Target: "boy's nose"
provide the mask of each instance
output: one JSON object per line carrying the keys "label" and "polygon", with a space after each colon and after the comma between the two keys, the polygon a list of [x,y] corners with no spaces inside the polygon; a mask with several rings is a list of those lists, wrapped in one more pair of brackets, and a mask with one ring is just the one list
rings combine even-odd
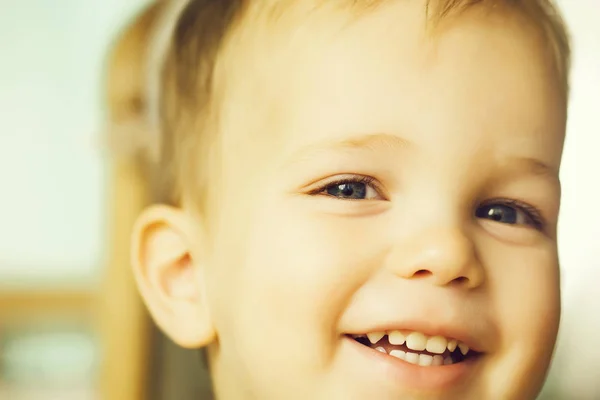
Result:
{"label": "boy's nose", "polygon": [[413,240],[409,240],[403,244],[396,246],[393,251],[397,255],[390,257],[389,261],[394,273],[399,276],[406,279],[428,279],[438,286],[446,286],[450,285],[468,289],[472,289],[481,285],[484,280],[484,271],[477,257],[475,247],[471,239],[459,229],[435,229],[415,236]]}

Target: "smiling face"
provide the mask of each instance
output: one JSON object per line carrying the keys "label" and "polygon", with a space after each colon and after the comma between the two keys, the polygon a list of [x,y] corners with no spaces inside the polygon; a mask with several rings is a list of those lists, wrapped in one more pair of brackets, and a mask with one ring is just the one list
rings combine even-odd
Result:
{"label": "smiling face", "polygon": [[565,104],[541,41],[519,16],[472,11],[441,27],[433,38],[424,32],[421,5],[416,2],[392,2],[348,24],[308,23],[268,69],[268,82],[259,81],[270,94],[266,106],[243,91],[231,95],[223,122],[223,170],[217,194],[220,204],[209,245],[201,242],[191,254],[202,254],[207,302],[218,339],[211,347],[212,373],[221,399],[533,399],[542,384],[551,356],[559,319],[559,280],[556,243],[556,229],[560,192],[558,177],[565,122]]}

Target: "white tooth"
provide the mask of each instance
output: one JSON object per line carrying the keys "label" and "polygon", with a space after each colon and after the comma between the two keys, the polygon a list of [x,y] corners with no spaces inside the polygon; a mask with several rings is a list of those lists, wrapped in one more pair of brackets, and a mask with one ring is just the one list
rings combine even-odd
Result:
{"label": "white tooth", "polygon": [[385,333],[383,332],[376,332],[372,333],[367,333],[367,336],[370,342],[373,344],[377,343],[384,335],[385,337]]}
{"label": "white tooth", "polygon": [[406,339],[404,334],[402,332],[398,331],[392,331],[388,333],[388,340],[390,344],[396,345],[400,345],[404,344]]}
{"label": "white tooth", "polygon": [[427,340],[426,349],[428,352],[433,353],[441,354],[445,352],[447,345],[447,341],[444,337],[440,336],[433,336],[435,337],[431,337]]}
{"label": "white tooth", "polygon": [[394,357],[404,360],[406,359],[406,352],[405,352],[401,350],[392,350],[389,354]]}
{"label": "white tooth", "polygon": [[433,362],[432,365],[435,366],[439,366],[443,365],[444,360],[443,356],[439,355],[435,355],[433,358]]}
{"label": "white tooth", "polygon": [[469,352],[469,348],[466,344],[462,343],[459,343],[458,346],[462,354],[465,355]]}
{"label": "white tooth", "polygon": [[433,356],[425,354],[421,354],[419,357],[419,365],[422,366],[431,366],[433,362]]}
{"label": "white tooth", "polygon": [[410,352],[406,352],[406,356],[405,361],[412,364],[418,364],[419,362],[419,354]]}
{"label": "white tooth", "polygon": [[425,335],[421,333],[417,332],[411,332],[406,338],[406,346],[410,349],[417,351],[424,351],[427,343],[427,339]]}
{"label": "white tooth", "polygon": [[443,365],[452,365],[453,363],[453,362],[450,356],[446,356],[448,357],[444,358]]}
{"label": "white tooth", "polygon": [[448,343],[447,347],[450,352],[456,351],[455,350],[457,346],[457,341],[455,340],[450,340]]}
{"label": "white tooth", "polygon": [[383,347],[379,346],[374,349],[380,352],[385,353],[387,354],[386,350]]}

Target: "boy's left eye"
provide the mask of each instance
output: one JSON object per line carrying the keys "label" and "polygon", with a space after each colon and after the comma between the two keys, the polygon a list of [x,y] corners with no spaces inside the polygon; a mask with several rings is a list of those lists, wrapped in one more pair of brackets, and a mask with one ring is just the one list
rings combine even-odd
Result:
{"label": "boy's left eye", "polygon": [[340,180],[328,184],[314,194],[320,194],[344,200],[382,200],[383,198],[379,193],[372,183],[373,179],[368,177],[359,177]]}
{"label": "boy's left eye", "polygon": [[505,224],[514,225],[520,225],[533,226],[540,229],[543,224],[538,212],[533,207],[510,203],[509,204],[499,202],[497,203],[489,204],[480,206],[476,211],[475,214],[477,218],[486,219]]}

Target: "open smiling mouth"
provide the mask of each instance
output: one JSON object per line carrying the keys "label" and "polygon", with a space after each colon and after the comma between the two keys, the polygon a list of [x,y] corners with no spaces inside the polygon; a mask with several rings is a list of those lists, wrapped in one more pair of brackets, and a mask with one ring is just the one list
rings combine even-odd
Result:
{"label": "open smiling mouth", "polygon": [[465,344],[457,340],[440,336],[427,336],[420,332],[398,331],[391,331],[387,333],[381,332],[348,335],[348,337],[369,348],[413,364],[426,367],[433,366],[451,365],[474,359],[481,354],[472,350]]}

